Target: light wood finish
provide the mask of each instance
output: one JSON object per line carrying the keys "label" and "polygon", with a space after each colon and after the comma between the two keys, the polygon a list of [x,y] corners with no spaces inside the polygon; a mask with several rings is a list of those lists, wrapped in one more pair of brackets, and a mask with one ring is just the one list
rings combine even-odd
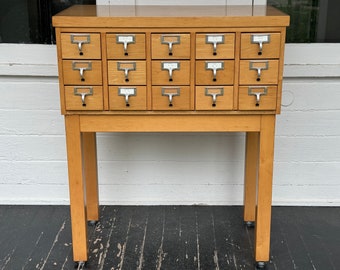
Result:
{"label": "light wood finish", "polygon": [[[61,33],[61,50],[63,59],[101,59],[101,44],[100,33]],[[77,42],[83,42],[87,42],[82,44],[82,49],[80,53]],[[74,43],[71,42],[73,37]]]}
{"label": "light wood finish", "polygon": [[[189,85],[190,83],[190,61],[182,60],[177,61],[175,60],[164,60],[160,61],[152,61],[152,84],[155,85]],[[174,63],[179,66],[179,69],[173,70],[172,73],[172,79],[170,82],[169,70],[167,69],[162,69],[162,63],[169,64]]]}
{"label": "light wood finish", "polygon": [[[232,85],[234,81],[234,65],[235,61],[231,60],[210,60],[202,61],[204,60],[200,60],[196,61],[196,84],[199,85]],[[214,80],[213,71],[212,69],[206,69],[207,62],[208,63],[213,63],[216,62],[221,63],[225,66],[221,69],[216,70],[216,80]]]}
{"label": "light wood finish", "polygon": [[[240,74],[239,83],[242,85],[259,85],[278,84],[278,80],[279,60],[240,60]],[[268,69],[262,69],[261,71],[260,80],[258,80],[258,72],[256,68],[266,68],[266,63],[268,63]],[[250,68],[252,65],[253,69]]]}
{"label": "light wood finish", "polygon": [[[265,59],[278,58],[280,57],[281,41],[281,34],[279,33],[245,33],[241,34],[241,58],[244,59]],[[253,35],[268,35],[269,37],[269,42],[267,43],[263,43],[263,47],[262,52],[263,53],[259,54],[259,44],[257,43],[251,43],[252,34]]]}
{"label": "light wood finish", "polygon": [[[70,60],[63,60],[63,70],[64,84],[67,85],[101,85],[102,83],[102,72],[101,61],[95,60],[74,60],[76,61]],[[85,70],[83,76],[84,80],[81,80],[80,72],[81,71],[77,69],[73,69],[73,63],[76,63],[76,67],[79,68],[86,68],[90,65],[92,65],[92,69],[90,70]]]}
{"label": "light wood finish", "polygon": [[82,145],[83,151],[84,173],[84,177],[86,181],[86,213],[88,221],[95,221],[99,220],[99,199],[98,182],[97,161],[96,138],[96,132],[91,132],[89,133],[82,133]]}
{"label": "light wood finish", "polygon": [[[152,110],[169,110],[171,111],[176,110],[190,110],[190,86],[152,86]],[[170,106],[169,97],[167,94],[174,94],[172,98],[172,102]],[[163,93],[161,93],[164,92],[164,96]]]}
{"label": "light wood finish", "polygon": [[[252,87],[242,86],[240,87],[239,88],[239,105],[238,103],[239,110],[250,110],[248,111],[257,110],[271,110],[275,111],[276,110],[277,88],[276,86],[260,87]],[[249,93],[249,92],[254,93],[264,93],[265,88],[267,90],[267,94],[262,94],[260,95],[260,99],[258,103],[256,101],[256,96]]]}
{"label": "light wood finish", "polygon": [[[196,59],[234,59],[235,36],[235,34],[233,33],[206,33],[204,34],[196,34]],[[213,45],[213,43],[207,43],[207,37],[210,37],[209,36],[213,37],[214,36],[223,37],[224,39],[223,43],[216,43],[216,54],[214,54]]]}
{"label": "light wood finish", "polygon": [[[151,37],[152,42],[152,46],[151,51],[152,59],[190,59],[190,34],[180,33],[174,33],[152,34]],[[169,45],[166,43],[162,43],[162,37],[168,42],[174,42],[172,46],[172,55],[169,55]],[[178,44],[175,42],[179,42]]]}
{"label": "light wood finish", "polygon": [[[246,132],[244,211],[244,221],[255,221],[255,260],[263,263],[269,259],[272,183],[274,144],[275,114],[279,113],[281,101],[285,28],[289,23],[289,17],[274,8],[254,6],[189,6],[74,6],[53,17],[53,24],[56,30],[60,86],[61,110],[65,117],[72,226],[73,256],[75,261],[87,261],[87,249],[86,220],[98,220],[98,188],[95,132]],[[270,34],[270,43],[263,43],[262,55],[258,54],[259,44],[251,44],[251,34],[259,35]],[[70,34],[80,34],[77,39],[90,34],[91,43],[82,45],[83,55],[80,57],[78,44],[72,44]],[[85,98],[86,106],[82,105],[81,96],[74,95],[74,87],[93,87],[94,94]],[[162,62],[179,61],[181,70],[173,70],[173,80],[169,82],[169,70],[162,70]],[[72,70],[73,61],[79,61],[80,68],[88,62],[92,62],[92,71],[84,71],[85,81],[81,81],[79,70]],[[127,45],[128,56],[124,52],[122,43],[117,44],[117,35],[135,37],[135,42]],[[211,40],[219,40],[222,33],[225,39],[225,44],[217,44],[217,54],[213,55],[213,44],[206,43],[206,35],[217,35]],[[223,61],[224,70],[217,70],[215,82],[212,69],[206,69],[206,62]],[[118,71],[118,63],[136,63],[136,70],[129,70],[127,82],[123,69]],[[256,107],[256,95],[249,94],[249,89],[269,92],[261,97]],[[260,81],[257,80],[257,67],[263,68],[264,62],[268,62],[268,70],[261,69]],[[118,92],[119,87],[137,88],[135,95],[129,90]],[[124,93],[129,93],[128,107]],[[216,93],[216,106],[211,106]],[[169,52],[170,43],[172,43],[172,56]],[[223,96],[217,93],[222,86]],[[205,88],[210,89],[207,96]],[[162,45],[162,34],[165,39]]]}
{"label": "light wood finish", "polygon": [[86,261],[87,259],[88,246],[87,241],[87,222],[86,224],[87,217],[85,199],[85,191],[86,187],[83,174],[83,163],[82,134],[80,128],[79,116],[75,115],[65,117],[66,138],[69,182],[70,205],[72,232],[72,243],[74,248],[73,253],[73,257],[75,261]]}
{"label": "light wood finish", "polygon": [[[108,61],[108,81],[109,85],[146,85],[146,65],[145,61],[136,61],[132,60],[128,61],[122,61],[118,60],[120,61]],[[128,80],[126,80],[124,68],[129,68],[128,75]],[[134,65],[135,65],[135,69],[132,69]],[[120,64],[120,68],[119,70],[119,66]]]}
{"label": "light wood finish", "polygon": [[[145,34],[123,33],[116,33],[114,34],[107,34],[106,37],[107,43],[106,41],[107,47],[107,58],[110,59],[145,59],[146,56],[145,51],[146,53],[145,42]],[[131,43],[127,43],[127,50],[125,54],[124,47],[124,43],[118,43],[117,40],[117,36],[120,37],[129,36],[133,36],[135,42]]]}
{"label": "light wood finish", "polygon": [[110,110],[126,110],[128,111],[139,110],[143,111],[146,110],[146,87],[144,86],[135,86],[127,87],[125,86],[120,88],[135,88],[136,90],[136,94],[128,97],[128,107],[125,100],[125,96],[123,95],[119,95],[119,86],[110,86],[109,89],[109,100]]}
{"label": "light wood finish", "polygon": [[54,27],[78,27],[83,28],[84,26],[108,28],[108,26],[141,28],[152,27],[161,27],[168,28],[170,24],[173,27],[199,27],[203,28],[210,27],[271,27],[280,27],[289,25],[289,16],[278,10],[269,6],[221,6],[217,5],[207,6],[146,6],[78,6],[76,5],[61,12],[52,18]]}
{"label": "light wood finish", "polygon": [[256,215],[255,238],[255,261],[269,261],[270,243],[271,212],[272,194],[272,182],[273,170],[274,148],[275,122],[275,115],[263,115],[261,121],[259,149],[258,181],[257,190],[257,202]]}
{"label": "light wood finish", "polygon": [[[84,86],[80,87],[74,86],[65,86],[65,102],[66,110],[93,110],[102,111],[103,109],[103,91],[101,86],[90,86],[92,87]],[[85,104],[82,103],[82,99],[81,95],[76,95],[75,92],[80,94],[81,93],[90,93],[91,89],[92,89],[93,94],[85,96]]]}
{"label": "light wood finish", "polygon": [[[233,106],[233,86],[196,86],[195,90],[196,92],[195,97],[196,95],[196,110],[232,110]],[[213,94],[218,94],[218,96],[216,96],[216,102],[214,106],[213,103]]]}
{"label": "light wood finish", "polygon": [[256,132],[260,131],[261,115],[233,115],[217,114],[213,116],[207,113],[203,114],[195,114],[191,115],[184,112],[177,114],[168,111],[161,113],[154,113],[146,115],[140,114],[103,115],[84,115],[80,117],[80,124],[82,132],[166,132],[247,132]]}
{"label": "light wood finish", "polygon": [[246,132],[246,143],[245,164],[244,187],[244,222],[256,222],[256,204],[257,192],[256,188],[257,184],[258,169],[259,147],[259,132]]}

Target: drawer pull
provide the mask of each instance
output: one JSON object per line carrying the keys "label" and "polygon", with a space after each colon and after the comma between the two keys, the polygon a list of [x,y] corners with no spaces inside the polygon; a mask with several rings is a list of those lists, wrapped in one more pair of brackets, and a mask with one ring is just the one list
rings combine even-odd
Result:
{"label": "drawer pull", "polygon": [[218,96],[223,96],[224,94],[224,88],[222,87],[215,88],[217,87],[211,88],[207,87],[206,89],[205,87],[205,95],[207,96],[211,96],[212,98],[212,107],[216,107],[217,97]]}
{"label": "drawer pull", "polygon": [[169,107],[172,107],[173,106],[172,101],[173,103],[173,97],[176,96],[180,96],[180,88],[178,87],[162,87],[162,96],[168,96],[169,102]]}
{"label": "drawer pull", "polygon": [[125,81],[128,82],[129,82],[129,71],[133,71],[136,70],[136,62],[117,62],[117,69],[121,71],[124,71]]}
{"label": "drawer pull", "polygon": [[[83,55],[82,46],[84,44],[89,44],[91,40],[90,39],[90,34],[71,34],[70,36],[72,45],[73,44],[77,44],[78,46],[79,55]],[[84,38],[86,39],[83,39]]]}
{"label": "drawer pull", "polygon": [[180,35],[161,35],[161,44],[167,44],[169,48],[169,56],[172,56],[173,54],[173,44],[180,44]]}
{"label": "drawer pull", "polygon": [[[82,104],[82,106],[86,107],[86,103],[85,100],[86,96],[92,96],[93,94],[93,88],[91,87],[74,87],[74,95],[77,96],[81,96]],[[86,92],[84,91],[87,90]]]}
{"label": "drawer pull", "polygon": [[116,43],[119,44],[123,44],[124,50],[124,55],[127,56],[128,56],[128,54],[127,47],[128,49],[128,44],[132,44],[135,43],[135,35],[116,35]]}
{"label": "drawer pull", "polygon": [[136,96],[137,94],[137,89],[135,88],[127,88],[119,87],[118,90],[118,95],[120,96],[124,96],[125,98],[126,107],[129,107],[130,106],[129,101],[129,97],[132,96]]}
{"label": "drawer pull", "polygon": [[262,70],[268,70],[269,66],[269,65],[268,61],[250,61],[249,65],[249,69],[252,70],[256,70],[257,72],[257,81],[260,81],[261,79]]}
{"label": "drawer pull", "polygon": [[259,48],[258,55],[262,55],[263,45],[265,43],[270,43],[270,34],[254,34],[252,35],[251,36],[251,43],[254,44],[258,44],[259,46]]}
{"label": "drawer pull", "polygon": [[256,97],[256,101],[255,105],[258,106],[260,105],[260,100],[262,95],[267,95],[268,90],[267,87],[249,87],[248,90],[248,95],[254,95]]}
{"label": "drawer pull", "polygon": [[170,82],[173,81],[173,71],[176,70],[180,70],[180,62],[163,62],[161,63],[162,67],[162,70],[168,70],[169,74],[169,80]]}
{"label": "drawer pull", "polygon": [[80,77],[81,81],[85,81],[84,75],[84,71],[92,70],[92,62],[79,62],[73,61],[72,64],[72,70],[79,70]]}
{"label": "drawer pull", "polygon": [[213,55],[217,55],[217,44],[224,44],[224,35],[218,35],[212,34],[214,35],[206,35],[206,44],[212,44],[213,46]]}
{"label": "drawer pull", "polygon": [[208,70],[212,70],[213,72],[213,81],[217,81],[217,71],[219,70],[223,70],[224,68],[224,62],[206,62],[205,69]]}

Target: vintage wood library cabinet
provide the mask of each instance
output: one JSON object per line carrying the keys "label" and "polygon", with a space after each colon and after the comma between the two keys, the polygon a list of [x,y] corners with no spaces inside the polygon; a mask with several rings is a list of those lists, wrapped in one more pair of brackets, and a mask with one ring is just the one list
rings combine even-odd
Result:
{"label": "vintage wood library cabinet", "polygon": [[56,30],[59,72],[61,112],[65,118],[72,229],[73,259],[81,263],[88,261],[87,221],[98,221],[98,191],[96,145],[96,132],[246,132],[244,211],[244,220],[248,225],[255,224],[255,238],[254,257],[259,269],[269,262],[275,117],[280,113],[285,35],[289,20],[288,16],[270,6],[72,6],[53,17],[53,24]]}

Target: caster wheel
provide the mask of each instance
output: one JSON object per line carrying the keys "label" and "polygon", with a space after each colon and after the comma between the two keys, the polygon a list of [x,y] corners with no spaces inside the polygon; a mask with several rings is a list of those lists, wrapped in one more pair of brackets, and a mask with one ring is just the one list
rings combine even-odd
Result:
{"label": "caster wheel", "polygon": [[90,220],[92,221],[88,221],[88,225],[91,226],[95,227],[98,223],[98,221],[94,220]]}
{"label": "caster wheel", "polygon": [[255,226],[255,222],[253,221],[246,221],[245,224],[248,228],[254,228]]}
{"label": "caster wheel", "polygon": [[266,267],[266,262],[259,261],[261,262],[256,262],[256,269],[265,269]]}
{"label": "caster wheel", "polygon": [[86,264],[86,262],[84,261],[78,261],[80,262],[75,262],[74,264],[74,268],[76,269],[80,269],[78,270],[83,269],[84,269],[84,268]]}

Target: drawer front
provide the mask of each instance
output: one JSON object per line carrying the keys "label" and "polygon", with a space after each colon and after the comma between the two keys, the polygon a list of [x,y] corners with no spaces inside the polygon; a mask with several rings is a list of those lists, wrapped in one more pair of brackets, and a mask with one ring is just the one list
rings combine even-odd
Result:
{"label": "drawer front", "polygon": [[65,86],[65,102],[66,110],[103,110],[103,90],[101,86]]}
{"label": "drawer front", "polygon": [[190,61],[152,61],[152,85],[190,85]]}
{"label": "drawer front", "polygon": [[171,33],[167,34],[151,34],[152,44],[152,59],[190,59],[190,34],[184,34]]}
{"label": "drawer front", "polygon": [[90,61],[74,60],[76,61],[68,60],[63,60],[63,77],[65,85],[102,85],[102,68],[101,61],[95,60],[97,61]]}
{"label": "drawer front", "polygon": [[239,110],[276,110],[277,98],[277,86],[240,86],[239,89]]}
{"label": "drawer front", "polygon": [[195,92],[196,100],[196,110],[232,110],[233,106],[233,86],[196,86]]}
{"label": "drawer front", "polygon": [[280,33],[242,33],[241,36],[241,59],[264,58],[280,58],[280,48],[281,48],[280,44],[281,38]]}
{"label": "drawer front", "polygon": [[173,86],[175,87],[167,86],[152,86],[152,109],[155,110],[190,110],[190,86]]}
{"label": "drawer front", "polygon": [[61,33],[61,53],[63,59],[101,59],[101,50],[100,33]]}
{"label": "drawer front", "polygon": [[200,60],[196,62],[196,85],[229,85],[233,84],[234,80],[234,60],[216,61],[204,61]]}
{"label": "drawer front", "polygon": [[146,86],[109,86],[109,102],[110,110],[146,110]]}
{"label": "drawer front", "polygon": [[216,34],[196,34],[196,59],[234,59],[234,54],[235,34],[231,33],[226,34],[224,33],[220,33]]}
{"label": "drawer front", "polygon": [[107,55],[108,59],[145,59],[145,34],[129,34],[118,33],[114,34],[106,34],[107,51]]}
{"label": "drawer front", "polygon": [[248,84],[252,85],[255,84],[259,85],[268,84],[278,84],[278,78],[279,60],[240,60],[240,77],[239,81],[241,85]]}
{"label": "drawer front", "polygon": [[108,61],[108,77],[109,85],[146,85],[146,61]]}

